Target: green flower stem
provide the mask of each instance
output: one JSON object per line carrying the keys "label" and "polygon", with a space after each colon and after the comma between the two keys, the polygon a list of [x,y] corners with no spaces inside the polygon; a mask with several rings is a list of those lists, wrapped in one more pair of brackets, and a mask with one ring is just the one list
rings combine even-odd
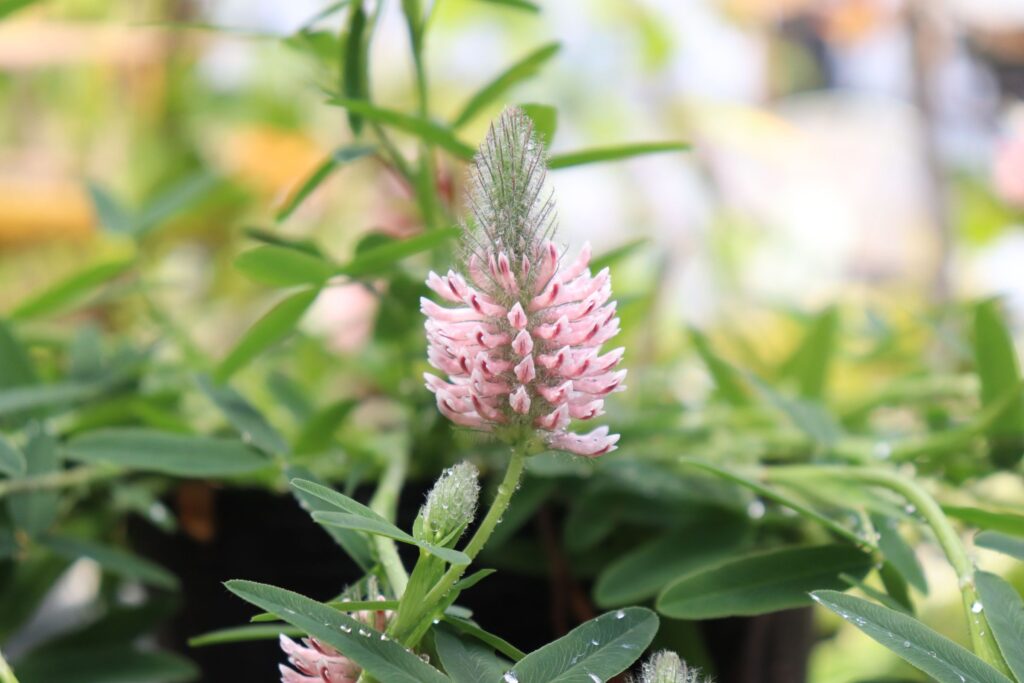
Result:
{"label": "green flower stem", "polygon": [[[527,448],[514,448],[503,479],[488,512],[463,551],[472,562],[483,548],[506,511],[518,485],[526,462]],[[432,617],[434,611],[464,574],[470,564],[452,565],[421,601],[419,613],[425,617],[421,621]],[[414,636],[417,641],[422,635],[422,629],[418,629],[411,634],[392,634],[399,640],[409,647],[415,646],[416,642],[404,642],[407,637]]]}
{"label": "green flower stem", "polygon": [[0,654],[0,683],[18,683],[17,679],[1,653]]}
{"label": "green flower stem", "polygon": [[[385,470],[379,485],[369,505],[372,510],[383,517],[393,521],[396,514],[399,494],[406,476],[408,460],[406,451],[401,451],[392,457]],[[408,582],[408,575],[398,553],[396,543],[393,539],[378,535],[373,535],[373,543],[395,597],[400,599],[404,593]]]}
{"label": "green flower stem", "polygon": [[982,612],[975,612],[974,606],[979,600],[974,580],[974,566],[959,536],[935,499],[915,482],[888,469],[850,466],[783,466],[765,469],[766,476],[777,481],[786,481],[827,478],[835,480],[854,480],[865,484],[887,488],[906,499],[931,528],[949,562],[957,574],[973,649],[978,656],[997,669],[1009,676],[1010,672],[990,633],[986,618]]}
{"label": "green flower stem", "polygon": [[97,466],[83,466],[39,475],[0,481],[0,498],[16,493],[65,488],[116,477],[123,474],[123,470],[109,466],[99,465]]}

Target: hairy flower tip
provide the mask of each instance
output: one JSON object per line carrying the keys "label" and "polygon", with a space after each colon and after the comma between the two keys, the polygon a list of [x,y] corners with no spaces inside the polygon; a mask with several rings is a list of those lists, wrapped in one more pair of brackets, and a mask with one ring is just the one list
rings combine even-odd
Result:
{"label": "hairy flower tip", "polygon": [[509,442],[541,441],[548,447],[586,456],[598,456],[614,449],[619,437],[603,426],[584,435],[566,431],[573,420],[589,420],[603,414],[604,399],[610,393],[622,390],[626,371],[616,369],[623,355],[622,347],[602,354],[600,347],[618,333],[619,325],[607,267],[593,276],[588,267],[591,255],[589,244],[569,263],[559,248],[547,238],[551,228],[552,199],[540,200],[544,184],[544,154],[533,136],[529,119],[516,109],[508,109],[493,127],[479,154],[472,176],[474,182],[473,211],[480,229],[469,233],[468,277],[450,270],[444,276],[431,272],[426,284],[453,308],[422,298],[430,364],[448,376],[446,380],[431,374],[425,375],[427,388],[435,394],[439,411],[457,425],[492,433]]}
{"label": "hairy flower tip", "polygon": [[475,257],[482,264],[488,264],[490,258],[503,251],[513,266],[521,267],[525,259],[535,264],[542,242],[553,235],[555,224],[555,207],[552,190],[547,182],[547,171],[544,147],[535,134],[532,120],[521,109],[510,107],[505,109],[491,127],[476,155],[469,176],[468,208],[471,216],[464,225],[468,261]]}
{"label": "hairy flower tip", "polygon": [[464,530],[474,519],[480,492],[479,473],[475,466],[468,462],[461,462],[443,472],[428,494],[421,512],[422,518],[421,534],[430,542],[443,542],[447,545],[455,542]]}
{"label": "hairy flower tip", "polygon": [[[356,683],[362,670],[357,664],[332,647],[312,637],[303,638],[300,644],[282,634],[279,638],[281,648],[288,657],[288,661],[291,666],[279,665],[282,683]],[[391,610],[361,610],[348,615],[376,631],[383,632],[394,615]],[[375,578],[371,577],[364,590],[348,590],[343,601],[385,601],[386,599],[379,591]]]}
{"label": "hairy flower tip", "polygon": [[654,654],[643,666],[639,683],[710,683],[710,679],[702,678],[698,669],[688,667],[675,652],[664,650]]}

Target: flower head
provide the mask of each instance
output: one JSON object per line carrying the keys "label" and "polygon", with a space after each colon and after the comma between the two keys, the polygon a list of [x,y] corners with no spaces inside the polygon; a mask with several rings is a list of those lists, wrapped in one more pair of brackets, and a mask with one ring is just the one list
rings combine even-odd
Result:
{"label": "flower head", "polygon": [[[288,657],[288,661],[294,669],[284,665],[279,665],[282,683],[356,683],[362,670],[357,664],[330,646],[312,637],[305,638],[299,643],[282,634],[279,639],[281,648]],[[358,621],[378,631],[384,631],[394,614],[389,610],[362,610],[349,615]],[[375,581],[371,580],[364,595],[357,596],[370,601],[385,601],[384,596],[379,593]]]}
{"label": "flower head", "polygon": [[427,541],[437,543],[441,542],[454,543],[458,538],[449,538],[469,525],[475,516],[480,490],[478,469],[470,462],[462,462],[446,470],[442,474],[428,494],[426,502],[421,510],[422,526],[420,532]]}
{"label": "flower head", "polygon": [[589,271],[590,250],[588,245],[570,262],[550,239],[554,229],[554,202],[547,185],[543,146],[536,139],[530,119],[518,109],[509,108],[492,127],[476,158],[470,177],[472,191],[469,201],[472,217],[464,227],[465,263],[468,277],[451,270],[444,276],[431,272],[426,284],[453,307],[446,307],[424,298],[420,305],[427,319],[428,362],[448,376],[448,380],[426,373],[426,387],[435,394],[439,411],[459,426],[493,433],[511,442],[539,437],[548,447],[593,457],[613,450],[618,438],[602,426],[584,435],[567,431],[573,420],[589,420],[602,414],[605,395],[624,389],[625,370],[615,370],[623,355],[622,347],[602,354],[601,346],[620,331],[615,302],[610,302],[610,277],[607,268],[594,275]]}

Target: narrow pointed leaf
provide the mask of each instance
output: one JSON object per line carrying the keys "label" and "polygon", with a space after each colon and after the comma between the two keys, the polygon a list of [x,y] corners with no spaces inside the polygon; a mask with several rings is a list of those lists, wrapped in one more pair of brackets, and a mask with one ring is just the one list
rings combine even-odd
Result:
{"label": "narrow pointed leaf", "polygon": [[781,376],[795,379],[800,397],[810,399],[820,399],[824,396],[828,378],[829,369],[834,352],[838,330],[839,321],[838,308],[829,307],[815,317],[804,339],[784,364],[780,372]]}
{"label": "narrow pointed leaf", "polygon": [[26,469],[26,462],[24,456],[19,449],[12,444],[4,437],[0,434],[0,474],[5,474],[11,476],[19,476],[25,473]]}
{"label": "narrow pointed leaf", "polygon": [[[535,13],[540,13],[540,6],[537,4],[528,0],[480,0],[488,4],[500,5]],[[31,0],[20,0],[24,2]]]}
{"label": "narrow pointed leaf", "polygon": [[956,506],[943,506],[943,511],[948,515],[981,529],[994,531],[1017,536],[1024,536],[1024,515],[1008,512],[988,510],[979,508]]}
{"label": "narrow pointed leaf", "polygon": [[289,197],[275,215],[275,221],[280,222],[287,220],[294,212],[308,197],[318,187],[337,170],[347,164],[371,155],[375,153],[376,148],[368,145],[354,144],[337,149],[321,163]]}
{"label": "narrow pointed leaf", "polygon": [[658,617],[647,608],[631,607],[602,615],[581,625],[565,636],[529,654],[515,665],[512,670],[515,678],[521,682],[542,681],[546,683],[592,683],[596,680],[606,681],[624,671],[638,659],[654,638],[658,628]]}
{"label": "narrow pointed leaf", "polygon": [[913,549],[903,539],[898,530],[898,520],[894,518],[875,513],[871,517],[871,521],[878,535],[878,546],[884,556],[903,577],[906,581],[924,594],[928,592],[927,581],[922,567]]}
{"label": "narrow pointed leaf", "polygon": [[497,656],[491,648],[475,640],[461,639],[451,627],[445,625],[434,628],[434,643],[441,663],[453,683],[478,683],[490,681],[496,682],[500,681],[504,673],[511,668],[512,662]]}
{"label": "narrow pointed leaf", "polygon": [[[557,129],[558,119],[558,113],[554,106],[532,103],[519,105],[521,109],[534,123],[535,134],[545,147],[549,148]],[[599,272],[601,268],[596,262],[601,259],[597,259],[591,263],[592,272]]]}
{"label": "narrow pointed leaf", "polygon": [[[999,309],[997,301],[989,300],[981,303],[975,308],[974,329],[974,354],[981,385],[982,404],[987,407],[997,402],[1021,383],[1021,369],[1009,329]],[[1001,466],[1010,467],[1016,464],[1024,453],[1024,396],[1018,392],[1012,402],[991,425],[988,432],[994,461]]]}
{"label": "narrow pointed leaf", "polygon": [[[227,588],[241,598],[262,609],[274,614],[313,637],[333,647],[356,663],[375,678],[390,683],[450,683],[450,679],[396,642],[381,638],[382,634],[341,612],[302,595],[273,586],[246,581],[234,580],[227,583]],[[370,635],[360,635],[361,631]]]}
{"label": "narrow pointed leaf", "polygon": [[825,545],[775,549],[729,560],[719,565],[699,570],[681,578],[668,586],[659,596],[656,604],[659,612],[673,618],[694,620],[738,616],[753,616],[809,604],[808,594],[811,590],[846,587],[839,575],[845,573],[862,579],[873,563],[870,556],[848,545]]}
{"label": "narrow pointed leaf", "polygon": [[92,181],[86,181],[86,188],[91,200],[100,226],[112,233],[126,235],[131,233],[135,224],[135,218],[103,187]]}
{"label": "narrow pointed leaf", "polygon": [[435,122],[421,117],[375,106],[364,100],[347,98],[330,98],[329,103],[343,107],[348,111],[370,120],[395,128],[419,138],[426,143],[438,146],[459,158],[466,160],[472,159],[475,149],[458,139],[450,129]]}
{"label": "narrow pointed leaf", "polygon": [[976,574],[976,584],[986,618],[1007,665],[1018,681],[1024,681],[1024,601],[1013,586],[997,575],[982,571]]}
{"label": "narrow pointed leaf", "polygon": [[696,349],[711,376],[720,395],[729,403],[735,406],[745,406],[751,403],[749,392],[746,387],[741,374],[714,352],[707,337],[700,331],[695,328],[690,328],[690,335]]}
{"label": "narrow pointed leaf", "polygon": [[62,280],[21,302],[10,314],[11,319],[22,320],[34,318],[54,313],[63,310],[101,286],[121,275],[135,265],[134,259],[124,259],[89,267]]}
{"label": "narrow pointed leaf", "polygon": [[512,65],[480,89],[464,106],[452,125],[457,129],[470,121],[486,107],[497,99],[512,86],[533,76],[560,50],[560,46],[557,42],[547,44],[535,50]]}
{"label": "narrow pointed leaf", "polygon": [[[53,490],[15,492],[6,498],[8,512],[15,527],[34,537],[49,528],[57,516],[60,492]],[[46,475],[58,471],[60,464],[55,438],[33,427],[24,451],[26,466],[23,477]]]}
{"label": "narrow pointed leaf", "polygon": [[246,365],[257,356],[272,346],[284,340],[293,332],[306,311],[318,295],[318,289],[300,291],[280,301],[262,317],[253,324],[219,366],[216,376],[219,381],[225,381],[237,371]]}
{"label": "narrow pointed leaf", "polygon": [[179,434],[140,428],[110,428],[88,432],[72,438],[63,448],[68,458],[82,462],[107,463],[133,469],[185,477],[208,477],[229,476],[254,472],[269,466],[268,460],[238,440]]}
{"label": "narrow pointed leaf", "polygon": [[323,257],[308,252],[277,245],[263,245],[244,252],[235,260],[234,266],[252,280],[265,284],[282,287],[302,285],[322,286],[334,273],[336,267]]}
{"label": "narrow pointed leaf", "polygon": [[[336,541],[364,572],[369,572],[374,563],[373,553],[368,540],[363,534],[351,530],[333,526],[321,527]],[[292,493],[302,507],[311,514],[317,511],[329,511],[337,508],[320,496],[314,495],[296,486],[292,486]],[[285,473],[289,480],[304,480],[321,487],[325,490],[332,490],[313,478],[313,474],[302,467],[288,467]]]}
{"label": "narrow pointed leaf", "polygon": [[600,606],[606,608],[636,603],[655,596],[667,585],[680,577],[702,568],[719,564],[732,552],[741,547],[749,534],[749,526],[733,516],[726,515],[720,520],[704,520],[698,524],[689,525],[678,531],[655,539],[624,554],[607,566],[598,576],[594,589],[594,600]]}
{"label": "narrow pointed leaf", "polygon": [[107,571],[125,578],[137,580],[155,587],[173,589],[177,587],[178,581],[174,574],[157,564],[121,549],[86,540],[67,537],[46,536],[40,539],[40,543],[53,552],[72,561],[82,558],[87,558],[94,561]]}
{"label": "narrow pointed leaf", "polygon": [[188,640],[189,647],[201,647],[240,642],[248,642],[258,640],[276,640],[282,634],[295,638],[304,635],[303,631],[294,627],[284,626],[280,624],[265,625],[261,624],[253,624],[216,630],[193,637]]}
{"label": "narrow pointed leaf", "polygon": [[978,534],[975,538],[975,545],[993,550],[1018,559],[1024,561],[1024,537],[1014,536],[993,531],[986,531]]}
{"label": "narrow pointed leaf", "polygon": [[514,661],[520,661],[527,654],[520,650],[500,637],[484,630],[475,623],[465,618],[447,613],[441,618],[447,623],[451,625],[463,634],[470,636],[484,643]]}
{"label": "narrow pointed leaf", "polygon": [[447,228],[428,231],[412,237],[369,248],[359,253],[348,263],[338,269],[338,274],[356,278],[379,274],[382,269],[412,255],[433,249],[462,234],[457,228]]}
{"label": "narrow pointed leaf", "polygon": [[684,143],[672,142],[663,142],[661,143],[641,143],[590,149],[576,152],[559,154],[551,156],[548,163],[549,169],[557,169],[588,164],[626,159],[638,156],[660,153],[686,151],[690,146]]}
{"label": "narrow pointed leaf", "polygon": [[1011,683],[1008,678],[966,649],[933,631],[916,619],[907,615],[856,597],[830,590],[822,590],[813,592],[812,597],[820,604],[829,609],[905,660],[941,683]]}
{"label": "narrow pointed leaf", "polygon": [[278,431],[272,427],[264,416],[231,387],[225,384],[215,384],[209,377],[201,376],[196,381],[203,392],[221,411],[230,423],[238,432],[244,442],[249,443],[267,454],[286,454],[289,450],[287,443]]}

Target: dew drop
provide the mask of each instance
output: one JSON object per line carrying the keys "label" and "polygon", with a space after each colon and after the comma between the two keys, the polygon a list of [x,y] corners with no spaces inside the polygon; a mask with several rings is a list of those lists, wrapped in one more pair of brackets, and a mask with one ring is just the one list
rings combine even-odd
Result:
{"label": "dew drop", "polygon": [[904,640],[903,643],[903,647],[905,648],[909,648],[911,645],[910,641],[906,640]]}
{"label": "dew drop", "polygon": [[589,673],[588,671],[588,675],[590,679],[593,683],[603,683],[602,679],[595,674],[593,673]]}
{"label": "dew drop", "polygon": [[503,679],[503,683],[519,683],[518,679],[514,672],[510,671],[504,674]]}
{"label": "dew drop", "polygon": [[746,509],[748,517],[755,520],[763,518],[766,513],[766,507],[763,501],[756,499],[749,503]]}
{"label": "dew drop", "polygon": [[885,442],[877,442],[873,448],[873,454],[875,458],[883,460],[888,459],[892,454],[892,448],[890,444]]}
{"label": "dew drop", "polygon": [[590,644],[593,646],[597,646],[599,645],[599,641],[595,639],[591,639]]}
{"label": "dew drop", "polygon": [[979,601],[975,601],[971,606],[971,612],[974,614],[980,614],[983,610],[983,604]]}
{"label": "dew drop", "polygon": [[917,509],[913,504],[909,504],[905,505],[904,510],[908,515],[912,515],[916,513]]}
{"label": "dew drop", "polygon": [[615,614],[615,618],[618,620],[625,618],[625,612],[622,610],[618,610]]}

